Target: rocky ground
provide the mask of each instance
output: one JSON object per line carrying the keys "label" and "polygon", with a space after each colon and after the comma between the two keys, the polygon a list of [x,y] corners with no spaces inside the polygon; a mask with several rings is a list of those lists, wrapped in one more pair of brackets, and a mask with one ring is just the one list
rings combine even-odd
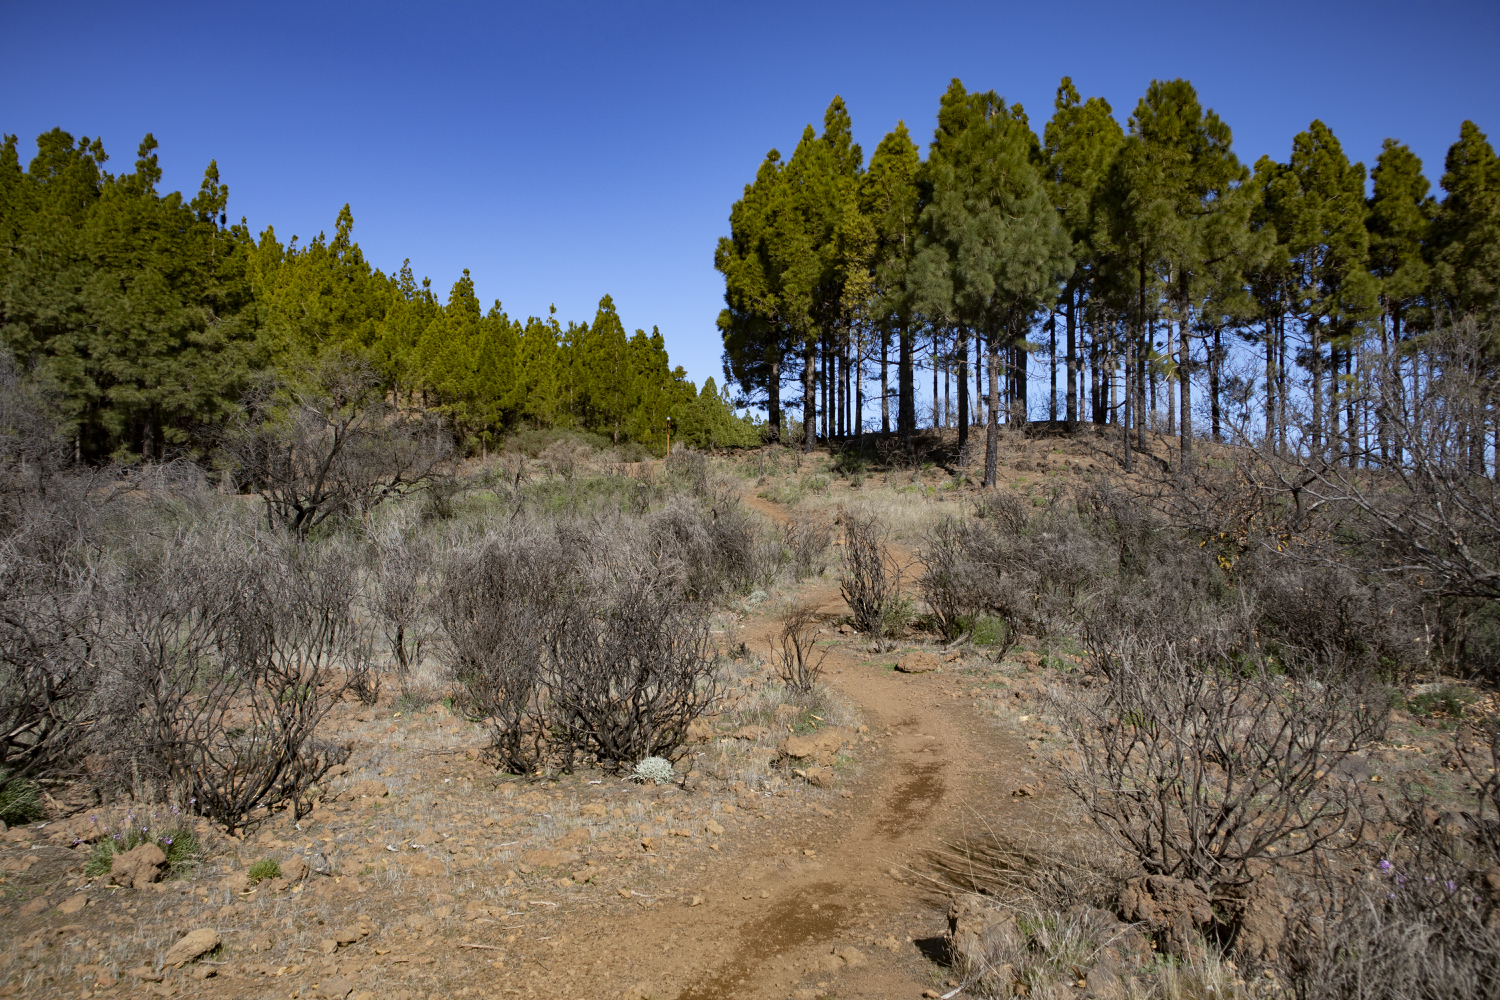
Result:
{"label": "rocky ground", "polygon": [[[1041,845],[1098,844],[1056,775],[1067,756],[1065,737],[1043,711],[1045,691],[1078,661],[1070,653],[1027,638],[1000,663],[986,653],[913,642],[879,653],[840,620],[848,614],[835,585],[822,576],[792,596],[816,605],[826,618],[828,696],[809,707],[773,697],[763,661],[752,654],[735,662],[723,713],[700,726],[680,785],[645,786],[592,770],[535,783],[500,774],[484,759],[485,731],[436,704],[411,714],[390,703],[340,706],[331,734],[356,745],[349,764],[333,777],[315,811],[298,821],[285,812],[234,838],[199,827],[203,861],[179,878],[142,854],[111,875],[84,875],[92,844],[131,823],[171,823],[174,817],[100,808],[4,833],[0,851],[0,996],[382,997],[775,998],[937,996],[957,992],[948,942],[950,907],[957,923],[992,920],[953,902],[954,879],[936,876],[954,846],[974,834]],[[1415,773],[1436,787],[1452,774],[1441,716],[1401,714],[1386,743],[1364,757],[1364,781],[1394,785]],[[722,646],[764,651],[783,600],[722,620]],[[267,857],[278,861],[281,875],[252,883],[250,868]],[[771,517],[781,516],[771,500],[748,498]]]}

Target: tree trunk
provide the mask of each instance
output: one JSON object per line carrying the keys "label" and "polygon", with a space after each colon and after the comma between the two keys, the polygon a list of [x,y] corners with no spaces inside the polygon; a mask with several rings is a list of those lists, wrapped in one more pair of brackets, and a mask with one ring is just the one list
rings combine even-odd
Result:
{"label": "tree trunk", "polygon": [[882,435],[889,436],[891,431],[890,416],[888,366],[889,332],[882,330],[881,335],[880,374]]}
{"label": "tree trunk", "polygon": [[1000,393],[996,346],[996,331],[990,330],[988,338],[989,355],[988,360],[989,387],[988,398],[988,419],[986,429],[986,442],[984,484],[986,488],[995,488],[997,483],[998,451],[998,419],[1000,404]]}
{"label": "tree trunk", "polygon": [[[1177,432],[1176,421],[1174,417],[1174,396],[1176,384],[1185,380],[1185,374],[1179,369],[1174,380],[1170,377],[1163,379],[1163,388],[1167,418],[1166,432],[1169,436]],[[1166,333],[1165,357],[1172,358],[1175,351],[1173,325],[1170,318],[1164,318],[1164,325]],[[1177,341],[1179,345],[1184,338],[1182,324],[1180,318],[1177,327],[1178,336]]]}
{"label": "tree trunk", "polygon": [[958,338],[956,353],[958,361],[957,381],[958,431],[958,444],[961,453],[968,441],[968,427],[969,423],[968,400],[969,389],[968,380],[968,330],[960,330]]}
{"label": "tree trunk", "polygon": [[768,369],[767,391],[768,395],[768,426],[767,441],[772,444],[779,444],[782,418],[780,388],[780,364],[779,351],[772,354]]}
{"label": "tree trunk", "polygon": [[822,406],[821,413],[822,437],[825,442],[831,440],[832,429],[830,425],[831,408],[830,403],[830,388],[829,367],[832,353],[829,347],[826,335],[820,339],[820,352],[821,365],[818,372]]}
{"label": "tree trunk", "polygon": [[939,385],[939,333],[934,329],[933,338],[932,369],[933,375],[933,395],[932,400],[933,426],[935,430],[941,429],[941,399],[938,393]]}
{"label": "tree trunk", "polygon": [[1221,328],[1214,326],[1212,354],[1209,361],[1209,385],[1213,441],[1222,444],[1221,391],[1222,386],[1221,373],[1223,353]]}
{"label": "tree trunk", "polygon": [[1276,413],[1276,345],[1274,331],[1274,322],[1272,316],[1267,316],[1265,324],[1265,342],[1266,358],[1265,381],[1265,442],[1267,448],[1275,449]]}
{"label": "tree trunk", "polygon": [[817,370],[816,365],[818,346],[817,339],[808,338],[804,346],[803,385],[803,452],[810,453],[816,448],[817,428]]}
{"label": "tree trunk", "polygon": [[1127,335],[1124,347],[1122,386],[1123,407],[1122,420],[1122,435],[1124,443],[1124,468],[1127,473],[1133,472],[1131,433],[1132,405],[1133,399],[1131,351],[1135,337]]}
{"label": "tree trunk", "polygon": [[1065,417],[1067,430],[1071,433],[1076,432],[1078,421],[1078,359],[1076,346],[1076,290],[1070,286],[1067,294],[1065,318],[1066,336],[1066,384]]}
{"label": "tree trunk", "polygon": [[1056,323],[1056,310],[1052,308],[1049,312],[1048,324],[1049,336],[1049,368],[1050,380],[1049,423],[1056,424],[1058,417],[1058,373]]}
{"label": "tree trunk", "polygon": [[863,354],[864,340],[860,336],[855,342],[855,354],[853,370],[854,393],[853,433],[857,442],[862,442],[863,420],[862,416],[864,399],[863,390]]}
{"label": "tree trunk", "polygon": [[[1193,364],[1186,303],[1180,305],[1178,328],[1178,386],[1180,405],[1180,464],[1183,475],[1191,473],[1193,461],[1193,438],[1191,412],[1191,377]],[[1169,382],[1168,387],[1168,402],[1171,403],[1171,386]]]}
{"label": "tree trunk", "polygon": [[908,325],[903,325],[898,332],[898,404],[897,423],[898,433],[904,441],[909,441],[916,428],[915,392],[914,335]]}
{"label": "tree trunk", "polygon": [[1309,328],[1311,355],[1311,391],[1312,413],[1311,417],[1312,457],[1317,458],[1323,456],[1322,439],[1322,368],[1320,326],[1318,319],[1314,317]]}

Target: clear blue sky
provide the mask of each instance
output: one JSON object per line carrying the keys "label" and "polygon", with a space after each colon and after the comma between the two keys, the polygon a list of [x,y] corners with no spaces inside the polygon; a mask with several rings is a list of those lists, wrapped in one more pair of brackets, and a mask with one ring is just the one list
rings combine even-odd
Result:
{"label": "clear blue sky", "polygon": [[1240,158],[1287,157],[1292,136],[1316,116],[1330,124],[1352,157],[1371,162],[1388,135],[1411,144],[1436,184],[1445,150],[1467,117],[1500,142],[1500,3],[1216,3],[922,4],[569,2],[512,4],[25,4],[4,0],[0,10],[0,130],[20,135],[29,159],[35,135],[54,126],[104,139],[115,171],[130,170],[139,137],[151,130],[160,142],[165,188],[195,192],[209,158],[216,158],[231,191],[230,214],[305,239],[331,227],[340,205],[351,203],[359,242],[373,263],[390,272],[405,258],[443,294],[466,266],[486,304],[498,297],[512,315],[543,314],[555,302],[563,319],[590,319],[601,294],[613,294],[627,328],[661,326],[671,354],[697,380],[721,374],[715,321],[723,290],[711,256],[732,204],[769,148],[790,151],[805,123],[817,123],[834,93],[847,99],[866,156],[899,118],[923,141],[931,135],[938,98],[951,77],[1023,103],[1040,131],[1060,76],[1071,74],[1082,94],[1106,96],[1123,122],[1151,78],[1186,77],[1233,128]]}

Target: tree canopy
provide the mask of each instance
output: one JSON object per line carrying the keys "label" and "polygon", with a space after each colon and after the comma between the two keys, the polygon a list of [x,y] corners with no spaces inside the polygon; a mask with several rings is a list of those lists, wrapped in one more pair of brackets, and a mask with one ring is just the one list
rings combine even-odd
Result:
{"label": "tree canopy", "polygon": [[222,447],[225,430],[248,390],[270,372],[295,383],[331,354],[363,357],[402,406],[438,416],[461,446],[478,452],[519,426],[576,428],[661,450],[671,418],[677,440],[699,446],[737,446],[759,441],[759,428],[735,412],[710,378],[701,389],[670,363],[660,333],[626,332],[610,296],[603,296],[592,322],[561,324],[555,316],[514,321],[497,302],[484,309],[466,270],[443,300],[406,265],[389,276],[370,264],[353,238],[354,218],[347,204],[337,213],[332,235],[282,242],[272,226],[253,236],[244,220],[228,224],[229,189],[212,161],[194,198],[161,193],[157,143],[150,134],[141,142],[133,172],[113,176],[101,141],[55,129],[37,138],[37,155],[22,169],[15,135],[0,147],[0,347],[57,395],[77,461],[208,457]]}

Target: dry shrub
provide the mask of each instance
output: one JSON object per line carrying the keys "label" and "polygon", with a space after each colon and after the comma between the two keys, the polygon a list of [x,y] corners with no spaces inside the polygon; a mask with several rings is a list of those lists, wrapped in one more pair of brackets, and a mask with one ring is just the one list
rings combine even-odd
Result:
{"label": "dry shrub", "polygon": [[707,711],[717,696],[717,664],[709,638],[709,622],[701,607],[690,605],[642,582],[621,588],[607,603],[588,602],[562,620],[565,627],[547,639],[551,660],[547,678],[551,713],[565,757],[564,766],[570,770],[575,756],[589,757],[611,770],[651,756],[668,757],[686,740],[689,724]]}
{"label": "dry shrub", "polygon": [[110,583],[109,636],[111,687],[118,709],[111,715],[113,755],[171,786],[178,799],[233,831],[248,822],[257,807],[289,803],[299,816],[314,782],[348,755],[346,749],[316,739],[317,725],[367,666],[369,643],[350,613],[357,586],[357,564],[349,552],[334,546],[294,553],[285,539],[219,525],[213,529],[183,530],[157,544],[147,537],[133,538],[120,558],[119,575]]}
{"label": "dry shrub", "polygon": [[420,665],[432,634],[432,619],[429,598],[433,560],[430,541],[410,530],[408,525],[398,523],[386,527],[374,535],[376,574],[372,613],[381,626],[402,693],[408,693],[413,670]]}
{"label": "dry shrub", "polygon": [[902,572],[887,544],[888,533],[875,518],[846,513],[841,516],[844,540],[843,553],[844,563],[840,578],[841,594],[851,610],[855,624],[860,630],[877,639],[882,636],[888,614],[899,598]]}
{"label": "dry shrub", "polygon": [[928,863],[936,878],[962,891],[980,894],[1017,909],[1069,909],[1076,906],[1112,908],[1129,874],[1102,851],[1086,849],[1076,844],[1058,844],[1054,839],[1045,844],[1029,843],[987,828],[974,835],[963,837],[929,854]]}
{"label": "dry shrub", "polygon": [[0,515],[0,728],[0,785],[69,770],[76,761],[99,680],[100,613],[97,506],[89,497],[92,479],[52,479],[45,494],[30,488],[7,493]]}
{"label": "dry shrub", "polygon": [[1265,857],[1286,858],[1349,845],[1357,831],[1349,829],[1359,803],[1357,789],[1339,773],[1341,761],[1384,731],[1386,698],[1361,673],[1304,665],[1288,674],[1275,673],[1255,654],[1208,650],[1187,657],[1165,641],[1142,640],[1116,648],[1106,682],[1097,689],[1076,692],[1060,704],[1078,749],[1078,762],[1064,777],[1099,826],[1151,873],[1192,880],[1206,886],[1248,882],[1250,862]]}
{"label": "dry shrub", "polygon": [[1282,962],[1284,977],[1296,997],[1313,1000],[1488,1000],[1500,994],[1500,921],[1493,919],[1494,904],[1484,891],[1460,875],[1419,863],[1392,865],[1379,871],[1373,884],[1357,886],[1344,900],[1322,912],[1309,913],[1292,922]]}
{"label": "dry shrub", "polygon": [[436,601],[441,628],[448,642],[452,671],[460,686],[461,704],[471,715],[487,720],[501,766],[516,773],[529,773],[545,760],[550,745],[546,714],[544,674],[548,637],[554,634],[570,609],[563,592],[569,587],[568,568],[543,535],[521,528],[504,535],[491,536],[472,548],[459,548],[450,555]]}
{"label": "dry shrub", "polygon": [[823,570],[821,560],[831,542],[832,535],[831,526],[823,521],[807,518],[793,518],[782,525],[781,534],[783,548],[789,556],[795,579],[801,581],[811,576],[820,574]]}
{"label": "dry shrub", "polygon": [[820,619],[815,609],[809,606],[797,606],[783,616],[781,629],[776,635],[770,651],[773,668],[778,678],[791,690],[805,694],[812,691],[821,676],[823,663],[829,650],[817,651],[816,636]]}
{"label": "dry shrub", "polygon": [[522,774],[549,767],[571,769],[579,758],[592,758],[613,769],[648,756],[669,755],[685,738],[688,725],[709,708],[716,694],[716,663],[709,644],[706,610],[641,572],[623,579],[590,578],[588,568],[572,560],[560,537],[523,526],[452,555],[439,596],[439,612],[467,712],[488,721],[501,766]]}
{"label": "dry shrub", "polygon": [[1092,534],[1077,516],[1055,501],[1040,510],[1011,495],[991,492],[981,496],[972,519],[946,519],[926,534],[922,550],[927,568],[919,586],[941,630],[951,639],[972,631],[982,618],[997,618],[1006,625],[999,652],[1003,654],[1022,630],[1061,634],[1071,630],[1080,612],[1102,580],[1115,572],[1110,547]]}
{"label": "dry shrub", "polygon": [[648,558],[657,565],[657,574],[686,596],[697,598],[712,598],[728,592],[743,592],[769,580],[777,570],[779,550],[738,502],[707,506],[687,497],[677,497],[647,520],[651,549]]}
{"label": "dry shrub", "polygon": [[225,452],[235,461],[240,479],[263,498],[269,525],[280,525],[301,539],[329,519],[365,514],[383,502],[419,491],[440,470],[452,450],[449,438],[425,418],[399,413],[380,379],[364,359],[332,351],[299,381],[268,382],[251,391],[235,428],[224,440]]}

